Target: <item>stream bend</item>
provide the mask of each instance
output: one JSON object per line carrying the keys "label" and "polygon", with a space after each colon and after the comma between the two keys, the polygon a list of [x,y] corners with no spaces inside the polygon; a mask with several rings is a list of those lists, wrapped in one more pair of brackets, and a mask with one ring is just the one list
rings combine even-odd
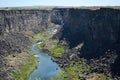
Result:
{"label": "stream bend", "polygon": [[55,80],[57,73],[58,75],[61,70],[59,66],[56,64],[58,63],[56,63],[51,60],[51,56],[50,56],[47,54],[41,51],[37,48],[37,45],[41,43],[38,43],[34,45],[31,47],[31,50],[35,53],[38,58],[38,65],[36,69],[30,74],[29,79],[30,80]]}

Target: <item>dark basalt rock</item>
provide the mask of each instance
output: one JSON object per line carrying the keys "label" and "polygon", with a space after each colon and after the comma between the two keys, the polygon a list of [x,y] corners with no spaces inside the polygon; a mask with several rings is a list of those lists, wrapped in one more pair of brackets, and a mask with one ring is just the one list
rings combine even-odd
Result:
{"label": "dark basalt rock", "polygon": [[120,65],[119,67],[120,63],[120,56],[118,56],[115,61],[111,66],[111,70],[113,75],[116,76],[114,75],[120,76],[120,70],[119,72],[120,68]]}
{"label": "dark basalt rock", "polygon": [[[1,68],[8,67],[4,61],[3,60],[4,56],[6,56],[10,54],[12,54],[14,57],[14,54],[18,54],[24,52],[22,51],[26,52],[31,49],[30,48],[30,47],[32,43],[26,35],[25,33],[28,33],[29,35],[29,31],[30,31],[36,34],[36,33],[44,31],[48,29],[49,28],[55,27],[50,25],[53,24],[54,19],[57,18],[58,20],[57,22],[60,22],[61,16],[59,13],[59,9],[58,11],[46,10],[41,10],[37,9],[33,10],[33,9],[20,10],[14,9],[16,10],[0,10],[0,56],[3,56],[2,60],[1,58],[0,61],[1,65],[0,66],[1,67],[0,70],[0,80],[10,80],[10,78],[8,79],[7,77],[10,75],[6,75],[10,73],[9,71],[7,72]],[[52,14],[56,14],[54,15],[52,17]],[[43,50],[47,52],[49,51]],[[59,18],[56,17],[59,16]],[[57,24],[59,23],[55,23]]]}
{"label": "dark basalt rock", "polygon": [[[54,25],[60,25],[62,29],[58,31],[53,37],[53,38],[58,40],[60,41],[59,43],[65,42],[68,44],[64,44],[71,49],[70,50],[59,57],[54,59],[62,68],[68,67],[70,65],[74,65],[76,61],[77,62],[85,62],[90,65],[93,66],[92,71],[94,72],[110,74],[113,74],[113,76],[120,76],[120,72],[119,68],[120,64],[119,62],[120,52],[120,36],[119,38],[120,32],[120,8],[115,9],[113,8],[108,8],[90,9],[84,8],[86,9],[79,8],[81,9],[73,8],[54,8],[50,10],[29,9],[24,10],[0,10],[0,55],[19,53],[24,50],[24,51],[28,49],[31,44],[31,43],[28,37],[26,37],[24,33],[26,32],[33,31],[31,32],[37,33],[48,29],[54,27]],[[80,43],[84,43],[84,45],[79,49],[75,49],[75,47],[79,45]],[[0,57],[0,62],[4,63],[3,62],[2,59]],[[0,80],[2,80],[3,76],[2,79],[0,76]],[[51,27],[51,24],[55,24],[53,25]],[[6,80],[8,79],[3,79]]]}
{"label": "dark basalt rock", "polygon": [[[64,23],[63,27],[60,32],[53,37],[54,38],[60,38],[58,39],[62,41],[62,40],[67,42],[69,46],[67,46],[71,49],[75,48],[78,45],[82,43],[85,43],[79,51],[80,52],[79,56],[78,54],[79,58],[83,58],[87,60],[86,62],[91,65],[93,65],[94,69],[93,70],[94,72],[110,74],[112,73],[114,74],[118,74],[120,77],[119,72],[120,72],[119,67],[120,65],[119,65],[120,45],[119,47],[120,41],[120,36],[119,38],[120,32],[120,10],[118,9],[105,8],[101,8],[97,10],[81,9],[69,9],[68,15],[64,21]],[[105,53],[108,51],[110,51],[108,50],[115,51],[114,53],[108,52],[108,54]],[[117,59],[113,56],[118,56]],[[67,60],[69,56],[66,56]],[[65,53],[66,55],[70,53]],[[108,58],[108,56],[110,57],[112,58]],[[65,57],[64,59],[66,60]],[[92,59],[93,61],[90,60]],[[75,54],[74,52],[73,54]],[[79,60],[78,58],[77,60]],[[58,59],[57,61],[59,61]],[[114,62],[115,60],[115,64]],[[58,36],[60,37],[57,37]]]}

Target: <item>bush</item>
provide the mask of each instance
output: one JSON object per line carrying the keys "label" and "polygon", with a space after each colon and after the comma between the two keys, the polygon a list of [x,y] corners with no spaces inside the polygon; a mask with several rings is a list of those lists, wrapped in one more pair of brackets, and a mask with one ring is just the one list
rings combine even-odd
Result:
{"label": "bush", "polygon": [[51,54],[55,57],[57,57],[64,53],[64,48],[61,46],[56,46],[50,50]]}
{"label": "bush", "polygon": [[38,34],[34,34],[33,37],[34,40],[36,41],[41,40],[45,40],[49,39],[50,35],[49,34],[39,33]]}
{"label": "bush", "polygon": [[87,64],[81,63],[76,63],[76,64],[71,66],[67,68],[65,68],[63,75],[63,80],[83,80],[80,78],[80,74],[81,76],[84,71],[89,71],[90,69],[90,68]]}
{"label": "bush", "polygon": [[44,48],[46,44],[44,42],[40,44],[38,46],[39,50],[40,49]]}

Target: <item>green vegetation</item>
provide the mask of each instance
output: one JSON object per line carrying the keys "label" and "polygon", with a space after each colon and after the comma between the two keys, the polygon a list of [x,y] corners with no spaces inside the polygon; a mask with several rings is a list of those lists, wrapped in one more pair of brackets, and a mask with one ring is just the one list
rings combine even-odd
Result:
{"label": "green vegetation", "polygon": [[61,71],[60,73],[56,75],[56,80],[63,80],[64,71]]}
{"label": "green vegetation", "polygon": [[41,40],[42,41],[44,41],[42,43],[38,45],[38,48],[41,49],[45,47],[47,47],[47,50],[48,48],[51,53],[53,57],[57,57],[64,53],[64,48],[61,46],[57,46],[57,42],[56,41],[54,42],[53,40],[49,40],[50,36],[49,34],[45,33],[39,33],[34,35],[33,34],[33,39],[38,42]]}
{"label": "green vegetation", "polygon": [[39,33],[38,34],[34,34],[33,37],[35,41],[44,40],[45,40],[49,39],[50,35],[49,34]]}
{"label": "green vegetation", "polygon": [[90,68],[87,64],[83,63],[76,63],[76,64],[71,66],[67,68],[64,68],[66,69],[62,72],[63,78],[63,80],[81,80],[80,76],[84,76],[82,74],[82,72],[87,71],[91,70],[90,69]]}
{"label": "green vegetation", "polygon": [[[64,69],[63,71],[61,71],[61,73],[58,75],[58,78],[60,78],[62,76],[63,79],[62,80],[83,80],[81,77],[84,77],[83,73],[84,71],[90,71],[90,66],[84,63],[76,63],[76,64]],[[108,76],[104,74],[92,73],[91,74],[93,77],[87,80],[112,80],[112,77],[111,76]],[[57,80],[57,79],[56,79]],[[59,79],[58,80],[59,80]]]}
{"label": "green vegetation", "polygon": [[39,47],[37,48],[42,49],[44,47],[45,47],[46,44],[43,42],[37,46]]}
{"label": "green vegetation", "polygon": [[35,57],[31,57],[27,62],[19,67],[20,69],[20,71],[18,72],[14,72],[13,74],[13,78],[14,76],[16,80],[28,80],[28,78],[31,72],[36,68],[37,64],[37,58]]}
{"label": "green vegetation", "polygon": [[92,76],[89,78],[88,78],[82,73],[85,71],[90,71],[90,66],[84,63],[77,63],[73,65],[68,67],[63,70],[56,76],[56,80],[83,80],[82,77],[86,77],[87,80],[112,80],[112,77],[110,76],[108,76],[104,74],[93,73],[89,74]]}
{"label": "green vegetation", "polygon": [[51,54],[55,57],[57,57],[64,53],[64,48],[61,46],[56,46],[50,50]]}

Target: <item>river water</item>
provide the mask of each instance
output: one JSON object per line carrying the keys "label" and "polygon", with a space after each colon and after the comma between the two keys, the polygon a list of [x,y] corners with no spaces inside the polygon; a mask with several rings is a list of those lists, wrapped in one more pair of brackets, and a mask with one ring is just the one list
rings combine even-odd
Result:
{"label": "river water", "polygon": [[41,51],[36,47],[38,45],[36,44],[34,45],[33,45],[31,49],[32,49],[32,50],[38,57],[38,67],[30,74],[29,79],[30,80],[56,80],[56,76],[60,73],[61,69],[60,68],[56,63],[51,60],[51,56],[50,56],[47,54]]}

